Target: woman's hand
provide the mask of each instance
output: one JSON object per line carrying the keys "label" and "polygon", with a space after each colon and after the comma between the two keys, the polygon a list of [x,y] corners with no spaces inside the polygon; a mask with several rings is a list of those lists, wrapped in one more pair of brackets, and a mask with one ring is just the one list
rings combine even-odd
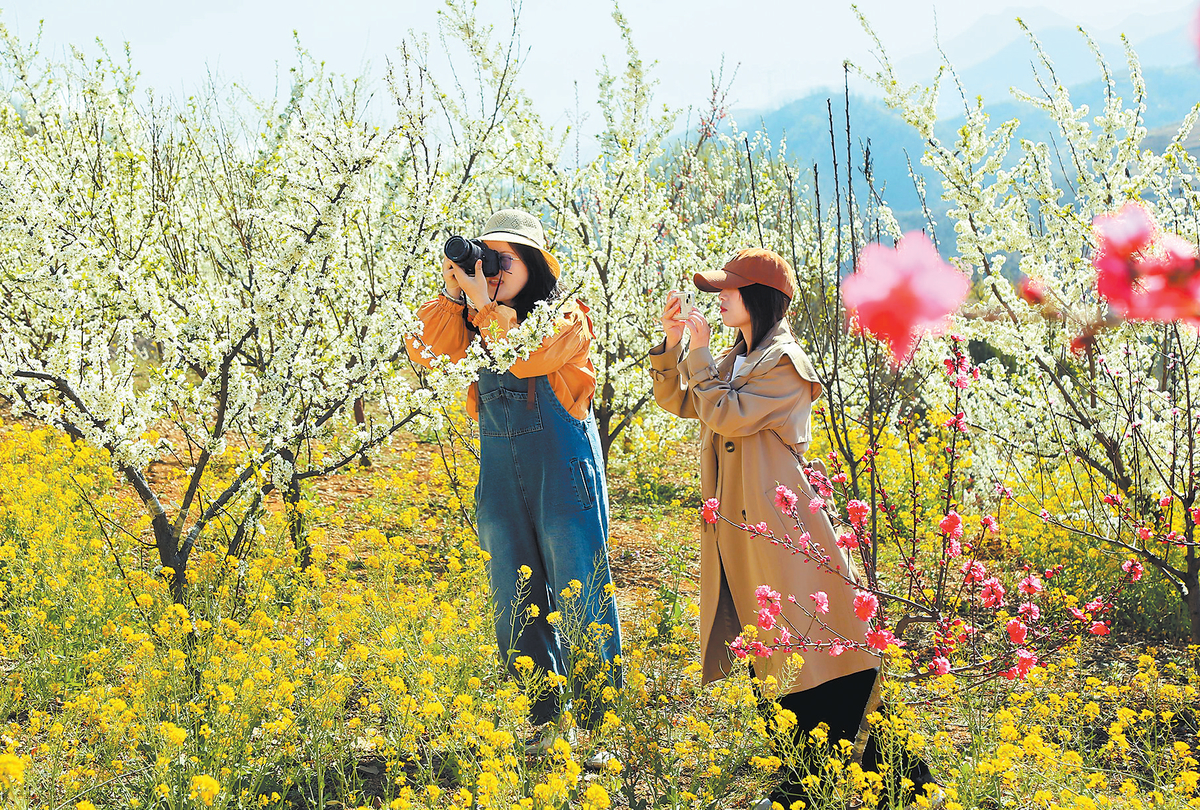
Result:
{"label": "woman's hand", "polygon": [[680,302],[677,296],[677,291],[673,290],[667,296],[667,303],[662,312],[660,319],[665,337],[665,349],[672,349],[680,343],[685,329],[685,321],[679,318]]}
{"label": "woman's hand", "polygon": [[451,298],[462,299],[462,288],[453,272],[457,267],[449,258],[443,255],[442,270],[444,288]]}
{"label": "woman's hand", "polygon": [[691,350],[709,347],[711,335],[711,327],[701,312],[694,307],[684,322],[691,338],[690,343]]}
{"label": "woman's hand", "polygon": [[471,305],[477,310],[482,309],[486,304],[491,302],[487,279],[482,272],[482,259],[476,263],[476,271],[473,276],[469,276],[459,267],[451,263],[451,273],[457,285],[466,296]]}

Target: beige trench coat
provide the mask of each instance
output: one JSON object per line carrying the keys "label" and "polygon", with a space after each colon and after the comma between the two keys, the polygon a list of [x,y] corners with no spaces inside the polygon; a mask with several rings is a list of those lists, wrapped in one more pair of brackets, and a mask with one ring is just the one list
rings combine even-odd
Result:
{"label": "beige trench coat", "polygon": [[[808,357],[795,341],[785,321],[781,321],[745,359],[737,375],[730,379],[738,346],[714,359],[707,348],[693,350],[681,361],[681,346],[666,351],[663,343],[650,353],[655,399],[669,413],[701,421],[700,457],[703,498],[718,498],[721,513],[732,521],[754,524],[764,520],[777,537],[800,534],[775,505],[775,488],[783,483],[797,494],[803,527],[842,570],[851,570],[824,511],[812,515],[806,504],[815,496],[789,446],[802,456],[810,441],[812,403],[823,391]],[[853,612],[854,588],[841,579],[779,546],[722,522],[701,524],[700,627],[703,676],[705,683],[727,676],[733,667],[727,645],[748,625],[756,625],[759,609],[755,589],[763,583],[782,594],[783,615],[791,622],[792,632],[819,642],[837,639],[787,599],[789,595],[813,610],[812,592],[825,591],[830,611],[821,618],[845,638],[863,641],[868,628]],[[878,658],[864,650],[847,651],[836,657],[823,650],[800,651],[806,662],[790,683],[783,683],[781,694],[803,691],[833,679],[878,666]],[[759,678],[773,676],[782,683],[784,665],[790,653],[779,651],[766,658],[752,659]],[[778,628],[759,632],[759,640],[770,645],[778,637]]]}

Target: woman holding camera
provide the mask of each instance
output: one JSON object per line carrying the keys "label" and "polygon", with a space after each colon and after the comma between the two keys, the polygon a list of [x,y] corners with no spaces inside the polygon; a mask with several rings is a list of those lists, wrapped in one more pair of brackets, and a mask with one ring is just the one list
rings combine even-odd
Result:
{"label": "woman holding camera", "polygon": [[[603,717],[597,684],[621,685],[620,632],[607,551],[609,514],[604,462],[591,404],[597,382],[589,354],[593,331],[586,305],[576,300],[562,305],[555,329],[530,356],[500,374],[484,369],[468,392],[467,412],[480,423],[480,469],[475,501],[479,544],[491,557],[488,564],[499,652],[510,672],[518,675],[517,660],[527,655],[540,670],[574,680],[582,705],[575,705],[584,726],[595,726]],[[560,267],[546,247],[541,221],[529,213],[507,208],[492,215],[476,245],[495,251],[466,270],[445,257],[442,268],[444,284],[441,294],[418,309],[424,331],[406,341],[411,359],[427,367],[437,354],[460,360],[476,336],[487,346],[524,320],[539,302],[556,298]],[[555,690],[533,697],[529,718],[541,728],[525,747],[532,754],[547,752],[559,735],[560,693]],[[590,688],[580,690],[580,674],[571,672],[570,642],[555,624],[555,614],[586,639]]]}
{"label": "woman holding camera", "polygon": [[[711,327],[698,309],[681,313],[681,296],[673,291],[660,317],[666,339],[651,354],[654,395],[660,406],[677,416],[699,419],[702,498],[719,500],[721,513],[736,523],[766,523],[777,538],[796,531],[775,504],[779,484],[798,490],[801,505],[816,497],[804,474],[803,455],[809,445],[811,407],[823,391],[810,360],[792,336],[785,315],[795,291],[794,275],[786,260],[769,250],[753,248],[741,250],[719,270],[696,272],[693,281],[700,290],[718,294],[722,323],[741,334],[731,349],[714,358],[709,349]],[[736,526],[719,522],[701,524],[701,658],[704,682],[722,678],[731,672],[732,662],[728,647],[747,625],[757,625],[761,606],[757,590],[762,584],[781,594],[779,624],[824,646],[808,653],[798,671],[786,666],[790,653],[782,650],[751,660],[756,678],[773,677],[780,685],[780,705],[796,714],[795,740],[799,743],[822,722],[829,725],[829,742],[856,737],[876,681],[878,658],[859,648],[846,648],[838,655],[827,654],[831,643],[864,640],[869,627],[854,613],[855,588],[838,576]],[[803,528],[843,572],[852,570],[825,512],[800,508]],[[801,799],[813,806],[813,796],[802,786],[803,769],[793,770],[770,798],[786,807]],[[818,591],[826,595],[829,609],[820,616],[824,627],[788,599],[805,602]],[[869,742],[863,764],[868,771],[878,764],[878,753]],[[928,781],[928,769],[923,764],[905,774],[915,782]],[[686,330],[691,345],[685,357],[681,341]],[[765,634],[758,640],[771,645],[776,633]]]}

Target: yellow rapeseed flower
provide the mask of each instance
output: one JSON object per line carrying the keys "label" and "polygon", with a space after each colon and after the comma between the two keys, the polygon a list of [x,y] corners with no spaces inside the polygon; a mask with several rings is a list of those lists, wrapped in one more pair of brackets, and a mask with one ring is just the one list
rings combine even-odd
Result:
{"label": "yellow rapeseed flower", "polygon": [[10,753],[2,753],[0,757],[0,786],[8,788],[15,784],[23,784],[24,780],[25,762],[19,757]]}
{"label": "yellow rapeseed flower", "polygon": [[221,788],[219,782],[211,776],[205,775],[196,775],[192,777],[190,798],[194,799],[198,799],[206,806],[212,806],[215,799]]}
{"label": "yellow rapeseed flower", "polygon": [[159,732],[172,746],[177,747],[183,744],[187,736],[186,730],[168,721],[160,723],[158,727]]}

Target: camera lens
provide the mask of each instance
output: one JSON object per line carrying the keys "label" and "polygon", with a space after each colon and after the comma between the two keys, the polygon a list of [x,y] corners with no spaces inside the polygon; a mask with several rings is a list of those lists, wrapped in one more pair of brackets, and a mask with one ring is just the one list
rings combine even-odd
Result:
{"label": "camera lens", "polygon": [[483,250],[472,241],[457,235],[449,238],[444,247],[444,253],[449,260],[457,265],[468,275],[473,276],[475,272],[475,265],[483,256]]}

